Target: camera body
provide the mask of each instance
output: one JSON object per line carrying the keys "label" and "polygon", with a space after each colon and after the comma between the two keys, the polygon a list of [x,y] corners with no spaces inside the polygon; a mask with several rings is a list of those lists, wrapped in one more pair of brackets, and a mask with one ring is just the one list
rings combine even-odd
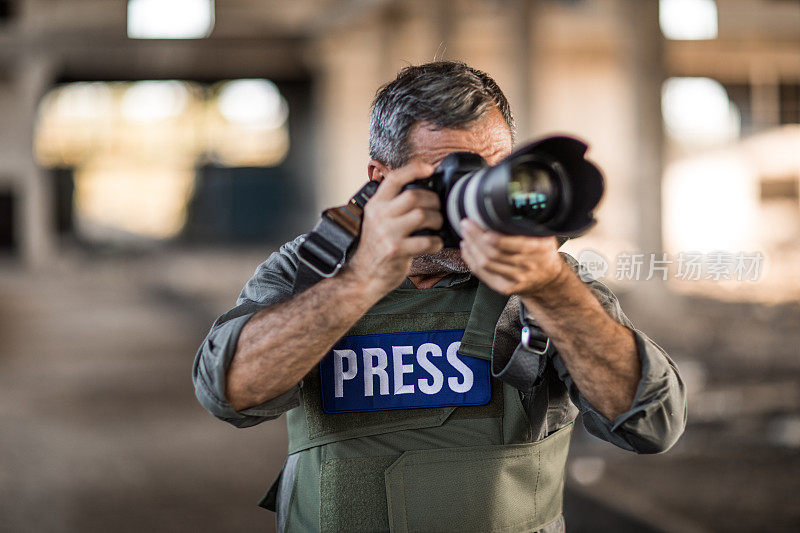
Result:
{"label": "camera body", "polygon": [[439,198],[443,213],[443,225],[439,231],[425,230],[415,233],[417,235],[438,235],[443,241],[445,248],[458,248],[461,238],[450,222],[446,212],[446,207],[448,203],[448,197],[457,182],[469,174],[477,171],[487,166],[486,161],[479,155],[469,152],[454,152],[444,158],[431,176],[413,182],[405,186],[402,190],[415,189],[425,189],[436,193]]}

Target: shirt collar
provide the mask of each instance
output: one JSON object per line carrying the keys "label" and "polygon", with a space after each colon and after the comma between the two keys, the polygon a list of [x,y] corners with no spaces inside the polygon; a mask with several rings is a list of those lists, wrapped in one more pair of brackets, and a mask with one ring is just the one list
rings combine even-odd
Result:
{"label": "shirt collar", "polygon": [[[469,272],[464,273],[450,273],[437,282],[432,288],[448,288],[468,281],[474,276]],[[397,288],[406,289],[415,289],[416,287],[409,278],[405,278],[401,285]]]}

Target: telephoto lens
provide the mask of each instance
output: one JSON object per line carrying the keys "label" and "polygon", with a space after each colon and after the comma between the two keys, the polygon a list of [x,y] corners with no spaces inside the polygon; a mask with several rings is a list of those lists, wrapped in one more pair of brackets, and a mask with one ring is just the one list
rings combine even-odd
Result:
{"label": "telephoto lens", "polygon": [[487,166],[484,160],[475,154],[464,152],[450,154],[440,164],[431,177],[410,184],[407,188],[424,188],[437,192],[441,200],[445,222],[441,231],[437,232],[442,238],[446,247],[457,247],[460,240],[459,222],[466,217],[485,229],[512,235],[575,237],[585,232],[596,223],[593,212],[603,194],[604,182],[600,170],[584,157],[588,146],[575,138],[560,136],[546,138],[523,146],[495,166]]}

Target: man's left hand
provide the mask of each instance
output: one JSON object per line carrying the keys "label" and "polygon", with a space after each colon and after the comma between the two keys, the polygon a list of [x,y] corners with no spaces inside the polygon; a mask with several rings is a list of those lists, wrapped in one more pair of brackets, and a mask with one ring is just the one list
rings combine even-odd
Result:
{"label": "man's left hand", "polygon": [[533,296],[541,289],[569,274],[569,267],[558,254],[558,246],[556,237],[539,237],[504,235],[493,231],[484,230],[468,219],[463,219],[460,226],[463,239],[460,246],[463,259],[477,277],[497,292],[508,295]]}

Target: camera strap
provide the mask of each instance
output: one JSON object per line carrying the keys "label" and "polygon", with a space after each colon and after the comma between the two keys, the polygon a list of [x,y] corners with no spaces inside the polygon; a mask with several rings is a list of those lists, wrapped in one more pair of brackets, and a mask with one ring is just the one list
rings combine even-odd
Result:
{"label": "camera strap", "polygon": [[313,230],[301,238],[297,253],[299,262],[294,285],[294,295],[299,293],[323,279],[335,276],[344,264],[348,251],[359,239],[364,206],[374,193],[378,186],[377,182],[369,181],[344,205],[327,209],[323,212],[320,220]]}

